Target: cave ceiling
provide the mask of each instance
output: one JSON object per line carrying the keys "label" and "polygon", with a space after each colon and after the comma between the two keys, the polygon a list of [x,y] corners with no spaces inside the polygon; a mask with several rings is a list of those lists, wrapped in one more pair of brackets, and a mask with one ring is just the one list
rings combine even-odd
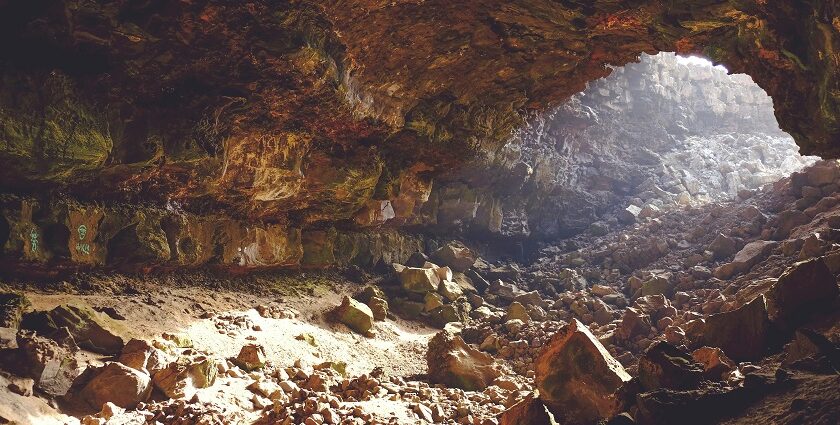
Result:
{"label": "cave ceiling", "polygon": [[0,118],[2,133],[0,184],[5,190],[26,193],[54,188],[83,201],[173,204],[204,213],[223,210],[237,217],[302,224],[349,219],[369,200],[424,195],[423,181],[456,173],[464,164],[490,161],[528,114],[555,106],[616,67],[636,60],[639,54],[663,51],[703,55],[737,73],[747,73],[773,97],[779,124],[796,139],[803,153],[834,157],[840,156],[840,7],[833,1],[784,2],[761,0],[650,1],[496,0],[450,1],[281,1],[151,0],[115,1],[35,0],[26,2],[0,1],[2,84]]}

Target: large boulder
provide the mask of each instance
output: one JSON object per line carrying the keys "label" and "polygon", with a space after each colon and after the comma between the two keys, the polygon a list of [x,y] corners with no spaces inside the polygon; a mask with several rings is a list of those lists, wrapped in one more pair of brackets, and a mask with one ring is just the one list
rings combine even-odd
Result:
{"label": "large boulder", "polygon": [[441,264],[449,267],[456,272],[465,272],[476,263],[477,257],[476,253],[459,242],[450,242],[437,250],[432,255],[432,259]]}
{"label": "large boulder", "polygon": [[811,315],[830,309],[838,295],[838,287],[834,276],[821,257],[798,263],[786,270],[779,278],[772,290],[770,296],[773,308],[772,320],[788,329],[804,323]]}
{"label": "large boulder", "polygon": [[470,391],[476,390],[482,390],[492,383],[500,374],[499,370],[492,357],[466,344],[460,336],[447,331],[441,331],[430,340],[426,356],[428,376],[433,382],[443,384],[449,387],[459,388]]}
{"label": "large boulder", "polygon": [[738,251],[738,241],[734,238],[728,237],[722,234],[718,234],[716,237],[708,247],[708,251],[712,252],[714,259],[718,260],[727,258]]}
{"label": "large boulder", "polygon": [[342,304],[336,309],[336,316],[340,322],[344,323],[353,330],[364,335],[373,327],[374,319],[373,313],[368,306],[347,296],[342,299]]}
{"label": "large boulder", "polygon": [[639,380],[644,391],[651,391],[662,388],[675,389],[689,389],[697,387],[702,379],[704,370],[702,366],[694,362],[691,355],[664,341],[655,344],[648,348],[638,362]]}
{"label": "large boulder", "polygon": [[66,328],[79,347],[97,353],[105,355],[119,355],[124,345],[123,339],[111,330],[110,320],[91,310],[70,305],[61,305],[50,311],[42,311],[26,314],[20,326],[24,328],[37,331],[41,335],[50,336],[62,333],[62,328]]}
{"label": "large boulder", "polygon": [[399,272],[399,276],[403,289],[409,292],[421,293],[437,291],[441,281],[436,272],[431,268],[425,268],[405,267]]}
{"label": "large boulder", "polygon": [[592,423],[599,420],[609,418],[618,413],[619,404],[616,393],[623,384],[631,379],[620,363],[613,358],[605,348],[592,334],[587,327],[574,318],[570,323],[556,334],[535,362],[535,377],[541,400],[565,423],[574,424]]}
{"label": "large boulder", "polygon": [[726,355],[736,361],[751,361],[761,358],[766,349],[770,330],[770,324],[767,311],[767,304],[764,295],[760,295],[750,302],[735,310],[708,316],[701,337],[701,343],[709,346],[721,348]]}
{"label": "large boulder", "polygon": [[63,346],[52,340],[27,333],[19,333],[17,337],[18,348],[14,351],[11,359],[0,361],[0,367],[21,375],[34,378],[36,388],[51,396],[63,396],[72,385],[75,378],[79,375],[78,364],[72,348]]}
{"label": "large boulder", "polygon": [[148,399],[152,389],[150,376],[145,373],[117,362],[111,362],[95,370],[91,379],[84,385],[79,394],[80,398],[93,408],[99,410],[103,404],[110,402],[124,408],[133,408],[139,403]]}

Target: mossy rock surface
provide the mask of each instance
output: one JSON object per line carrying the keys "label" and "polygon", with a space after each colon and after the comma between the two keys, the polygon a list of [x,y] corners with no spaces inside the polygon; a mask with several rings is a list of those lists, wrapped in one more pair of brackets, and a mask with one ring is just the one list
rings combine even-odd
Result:
{"label": "mossy rock surface", "polygon": [[16,329],[19,327],[24,312],[31,304],[29,301],[24,295],[15,293],[0,293],[0,327],[6,327]]}

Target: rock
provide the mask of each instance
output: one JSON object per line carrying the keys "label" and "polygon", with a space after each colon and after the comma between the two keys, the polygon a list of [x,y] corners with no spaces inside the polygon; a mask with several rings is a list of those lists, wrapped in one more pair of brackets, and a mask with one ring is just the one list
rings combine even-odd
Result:
{"label": "rock", "polygon": [[462,244],[458,242],[451,242],[439,249],[432,254],[432,258],[440,264],[450,267],[453,271],[462,273],[466,271],[475,264],[478,257],[473,251]]}
{"label": "rock", "polygon": [[456,306],[452,304],[446,304],[429,312],[429,319],[431,324],[439,328],[443,328],[448,323],[463,321],[464,317],[462,317]]}
{"label": "rock", "polygon": [[71,386],[74,380],[79,374],[77,360],[71,351],[52,340],[27,333],[21,333],[17,335],[17,347],[11,362],[4,364],[0,364],[4,369],[11,366],[11,370],[20,375],[34,378],[36,387],[45,393],[52,396],[63,396]]}
{"label": "rock", "polygon": [[707,250],[713,253],[713,259],[718,260],[727,258],[734,254],[738,251],[738,242],[736,239],[728,237],[722,234],[718,234],[711,244],[708,246]]}
{"label": "rock", "polygon": [[671,292],[669,278],[664,275],[654,275],[648,280],[643,282],[641,288],[641,296],[656,295],[667,295]]}
{"label": "rock", "polygon": [[0,327],[0,352],[7,349],[13,349],[17,348],[17,334],[18,330],[14,328],[4,327]]}
{"label": "rock", "polygon": [[693,351],[691,355],[694,361],[702,365],[704,369],[704,373],[707,379],[716,380],[724,379],[727,374],[736,368],[734,362],[727,357],[720,348],[714,347],[702,347]]}
{"label": "rock", "polygon": [[7,387],[10,391],[21,396],[28,397],[32,395],[35,383],[34,379],[28,378],[16,378],[13,376],[9,377],[10,382]]}
{"label": "rock", "polygon": [[492,357],[466,344],[461,337],[445,330],[438,333],[430,340],[426,356],[428,374],[431,381],[452,387],[470,391],[480,391],[487,387],[501,374]]}
{"label": "rock", "polygon": [[375,297],[386,299],[386,297],[384,293],[378,286],[368,285],[358,294],[354,298],[359,301],[363,303],[368,304],[371,299]]}
{"label": "rock", "polygon": [[803,212],[794,210],[785,210],[778,214],[775,220],[776,229],[772,237],[777,240],[781,240],[787,238],[793,230],[797,227],[810,222],[810,218]]}
{"label": "rock", "polygon": [[503,412],[499,417],[499,425],[556,425],[557,423],[552,415],[541,401],[532,393]]}
{"label": "rock", "polygon": [[749,243],[736,254],[732,262],[723,265],[715,269],[714,276],[720,279],[728,279],[733,276],[747,272],[758,262],[765,258],[779,243],[771,241],[754,241]]}
{"label": "rock", "polygon": [[393,307],[394,312],[409,320],[415,320],[419,318],[422,312],[424,312],[424,303],[414,301],[410,301],[403,298],[398,298],[394,300]]}
{"label": "rock", "polygon": [[656,205],[651,204],[647,204],[638,212],[638,217],[643,219],[646,218],[652,218],[657,216],[662,212]]}
{"label": "rock", "polygon": [[383,321],[387,318],[388,312],[388,303],[384,298],[376,297],[371,297],[367,304],[373,314],[374,320],[379,321]]}
{"label": "rock", "polygon": [[619,212],[618,218],[622,223],[629,224],[635,223],[640,214],[642,210],[640,207],[634,205],[630,205]]}
{"label": "rock", "polygon": [[569,324],[558,332],[551,340],[540,356],[535,361],[535,383],[540,394],[540,398],[563,423],[577,424],[593,422],[611,417],[618,413],[619,406],[616,393],[623,384],[631,379],[620,364],[615,360],[592,334],[589,329],[575,318]]}
{"label": "rock", "polygon": [[242,347],[237,357],[233,361],[234,364],[246,371],[250,371],[263,368],[266,363],[266,359],[265,350],[263,346],[256,344],[248,344]]}
{"label": "rock", "polygon": [[18,329],[24,312],[30,305],[29,301],[24,295],[15,293],[0,293],[0,328],[7,328]]}
{"label": "rock", "polygon": [[408,260],[406,261],[405,266],[416,268],[422,268],[423,264],[427,263],[429,261],[429,257],[422,252],[416,251],[410,255]]}
{"label": "rock", "polygon": [[34,330],[43,335],[48,336],[60,333],[60,328],[66,328],[72,336],[78,346],[93,352],[106,355],[116,355],[120,353],[124,344],[123,339],[102,325],[109,320],[102,317],[97,313],[89,309],[68,305],[61,305],[48,312],[36,312],[25,315],[21,324],[23,328]]}
{"label": "rock", "polygon": [[132,339],[125,345],[119,358],[119,362],[127,366],[147,373],[152,375],[167,365],[171,360],[167,354],[147,341],[136,339]]}
{"label": "rock", "polygon": [[548,304],[542,297],[538,291],[531,291],[529,292],[522,293],[514,297],[514,301],[519,303],[526,307],[533,306],[538,306],[542,308],[547,308]]}
{"label": "rock", "polygon": [[449,280],[442,280],[437,291],[446,298],[446,299],[451,302],[456,300],[462,296],[463,292],[460,286],[456,282]]}
{"label": "rock", "polygon": [[832,166],[825,166],[815,165],[804,170],[806,175],[807,181],[811,186],[820,186],[834,182],[837,177],[837,168]]}
{"label": "rock", "polygon": [[717,423],[723,418],[743,412],[750,403],[762,397],[766,390],[766,385],[762,384],[754,388],[732,387],[709,383],[696,390],[678,390],[662,389],[654,391],[641,393],[636,396],[636,405],[638,409],[636,420],[641,424],[659,425],[682,424],[690,424],[695,425]]}
{"label": "rock", "polygon": [[625,310],[617,330],[616,335],[621,339],[628,341],[637,335],[646,335],[651,331],[652,327],[649,316],[645,314],[638,309],[631,307]]}
{"label": "rock", "polygon": [[403,288],[404,289],[409,292],[421,293],[430,292],[436,292],[441,281],[433,269],[429,268],[421,268],[407,267],[398,274]]}
{"label": "rock", "polygon": [[767,342],[770,330],[770,323],[768,317],[765,297],[760,295],[750,302],[735,310],[708,316],[701,339],[702,344],[721,348],[726,355],[736,361],[751,361],[761,358],[767,347]]}
{"label": "rock", "polygon": [[176,347],[181,348],[193,348],[193,342],[189,335],[182,333],[172,333],[164,332],[161,336],[164,340],[172,342]]}
{"label": "rock", "polygon": [[824,336],[811,330],[805,329],[798,329],[794,334],[793,340],[784,347],[784,355],[783,366],[794,366],[799,362],[808,359],[815,359],[820,356],[827,356],[829,361],[836,367],[838,362],[840,362],[840,350],[828,339]]}
{"label": "rock", "polygon": [[789,268],[781,275],[771,291],[770,296],[773,308],[772,320],[789,329],[803,323],[814,314],[830,309],[838,295],[838,287],[834,277],[822,258],[818,258],[800,262]]}
{"label": "rock", "polygon": [[441,281],[452,281],[453,279],[453,273],[450,267],[438,267],[434,268],[435,272]]}
{"label": "rock", "polygon": [[373,326],[374,318],[373,313],[370,308],[366,305],[347,296],[342,299],[342,304],[336,309],[336,316],[338,320],[357,332],[363,334],[367,333]]}
{"label": "rock", "polygon": [[514,285],[506,283],[500,279],[496,279],[489,287],[489,292],[493,294],[506,301],[512,301],[518,296],[525,292],[521,290]]}
{"label": "rock", "polygon": [[438,308],[444,305],[442,298],[439,294],[432,292],[428,292],[424,297],[424,304],[423,311],[429,312]]}
{"label": "rock", "polygon": [[194,357],[183,357],[171,363],[154,375],[153,381],[154,386],[160,390],[169,398],[191,398],[197,389],[209,387],[215,382],[217,371],[215,364],[215,360],[209,357],[199,355]]}
{"label": "rock", "polygon": [[151,392],[151,378],[145,373],[117,362],[109,362],[104,367],[93,369],[93,376],[84,386],[79,393],[79,397],[94,409],[99,410],[106,403],[111,403],[124,408],[134,408],[139,403],[147,400]]}
{"label": "rock", "polygon": [[617,294],[617,291],[613,288],[609,286],[596,284],[589,288],[592,294],[603,297],[611,295]]}
{"label": "rock", "polygon": [[704,370],[699,364],[695,363],[693,359],[689,354],[666,342],[659,342],[648,348],[640,359],[638,365],[639,380],[644,391],[651,391],[662,388],[675,389],[689,389],[696,388],[702,379]]}
{"label": "rock", "polygon": [[514,302],[509,305],[506,315],[506,320],[520,320],[524,323],[530,322],[531,318],[524,306],[518,302]]}

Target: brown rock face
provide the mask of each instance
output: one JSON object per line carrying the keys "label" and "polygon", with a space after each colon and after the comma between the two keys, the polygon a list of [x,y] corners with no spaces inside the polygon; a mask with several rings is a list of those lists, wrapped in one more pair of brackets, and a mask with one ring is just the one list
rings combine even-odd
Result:
{"label": "brown rock face", "polygon": [[767,312],[766,300],[763,294],[739,308],[728,312],[710,315],[706,321],[704,331],[701,338],[703,344],[721,348],[727,356],[737,361],[748,361],[760,358],[766,350],[770,324]]}
{"label": "brown rock face", "polygon": [[623,368],[581,322],[575,319],[555,335],[544,351],[535,362],[535,377],[541,400],[566,423],[590,423],[616,415],[618,406],[615,393],[630,377]]}
{"label": "brown rock face", "polygon": [[555,425],[556,423],[552,414],[548,411],[543,403],[531,393],[526,398],[512,406],[499,416],[499,425],[518,425],[522,424],[539,425]]}
{"label": "brown rock face", "polygon": [[429,377],[434,382],[466,390],[480,390],[486,388],[500,373],[491,356],[467,345],[461,337],[446,331],[442,331],[435,335],[429,343],[428,350],[426,356]]}
{"label": "brown rock face", "polygon": [[821,312],[833,305],[834,301],[838,295],[838,289],[836,280],[821,257],[796,264],[781,275],[772,290],[771,296],[775,310],[773,320],[789,327],[802,323],[808,319],[812,314]]}

